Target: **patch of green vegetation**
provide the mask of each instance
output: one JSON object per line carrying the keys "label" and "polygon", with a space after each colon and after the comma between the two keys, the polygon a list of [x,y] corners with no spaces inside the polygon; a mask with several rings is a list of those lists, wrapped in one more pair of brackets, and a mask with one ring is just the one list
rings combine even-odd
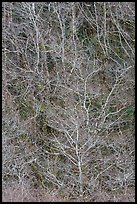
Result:
{"label": "patch of green vegetation", "polygon": [[113,148],[108,146],[104,146],[106,145],[100,147],[100,148],[102,156],[108,156],[114,153],[115,152]]}
{"label": "patch of green vegetation", "polygon": [[[106,58],[103,51],[96,33],[96,31],[93,32],[93,30],[89,24],[87,23],[85,23],[78,29],[77,34],[80,41],[84,46],[88,48],[86,52],[90,57],[94,57],[99,58],[102,60]],[[127,56],[128,57],[127,53],[123,47],[127,47],[126,49],[130,49],[126,46],[125,39],[123,37],[114,25],[110,27],[112,28],[111,29],[109,35],[107,38],[107,42],[109,46],[108,51],[108,55],[109,55],[120,63],[123,63],[123,60],[127,60]],[[134,24],[133,26],[131,22],[125,22],[122,20],[120,21],[119,22],[119,26],[128,32],[129,36],[131,36],[133,40],[134,38]],[[102,46],[106,46],[104,44],[104,39],[103,35],[100,39]],[[128,41],[130,40],[131,41],[130,43],[134,45],[130,38]],[[113,22],[110,23],[113,24]]]}
{"label": "patch of green vegetation", "polygon": [[62,179],[64,177],[64,173],[63,169],[59,169],[56,174],[57,179]]}
{"label": "patch of green vegetation", "polygon": [[86,108],[90,108],[92,105],[93,104],[92,99],[91,97],[87,95],[85,103]]}
{"label": "patch of green vegetation", "polygon": [[96,58],[101,57],[101,59],[104,59],[105,57],[103,52],[102,51],[102,47],[101,49],[100,44],[96,34],[92,35],[94,34],[89,34],[88,35],[87,30],[86,28],[82,31],[79,30],[79,31],[78,35],[79,39],[86,48],[87,46],[87,50],[86,52],[91,58],[95,56]]}
{"label": "patch of green vegetation", "polygon": [[43,150],[44,152],[44,150],[50,153],[54,153],[56,151],[54,145],[55,144],[53,144],[49,141],[48,140],[38,139],[36,142],[37,146],[40,146]]}
{"label": "patch of green vegetation", "polygon": [[33,172],[38,183],[42,185],[44,187],[45,187],[44,182],[45,182],[45,178],[44,174],[40,171],[38,164],[36,162],[32,162],[31,164],[31,168]]}
{"label": "patch of green vegetation", "polygon": [[[55,57],[56,63],[61,64],[62,62],[62,61],[61,57]],[[68,62],[68,64],[69,64],[69,63]]]}
{"label": "patch of green vegetation", "polygon": [[99,172],[100,173],[102,169],[102,168],[100,164],[98,164],[94,166],[94,175],[97,176]]}
{"label": "patch of green vegetation", "polygon": [[100,102],[95,100],[94,102],[93,100],[93,110],[97,110],[101,109],[101,105]]}
{"label": "patch of green vegetation", "polygon": [[84,43],[88,43],[90,39],[90,37],[96,34],[97,33],[92,33],[91,25],[89,23],[85,22],[79,27],[78,31],[77,29],[77,34],[80,41]]}
{"label": "patch of green vegetation", "polygon": [[48,70],[49,72],[53,71],[53,70],[55,63],[53,58],[50,52],[47,52],[46,55],[46,59]]}
{"label": "patch of green vegetation", "polygon": [[64,163],[65,161],[66,163],[67,159],[65,155],[61,154],[59,156],[59,160]]}
{"label": "patch of green vegetation", "polygon": [[40,113],[36,118],[36,126],[39,132],[40,131],[42,132],[40,133],[48,134],[49,135],[53,133],[55,134],[59,134],[59,131],[49,125],[48,124],[47,118],[45,114],[46,113],[41,112]]}
{"label": "patch of green vegetation", "polygon": [[80,101],[80,95],[76,93],[75,92],[74,97],[76,102]]}
{"label": "patch of green vegetation", "polygon": [[23,31],[19,33],[19,37],[20,37],[26,40],[28,36],[27,35],[25,32],[26,31]]}
{"label": "patch of green vegetation", "polygon": [[127,55],[124,49],[123,48],[122,44],[124,43],[122,39],[122,35],[120,38],[119,33],[114,33],[116,34],[111,34],[108,36],[108,40],[110,48],[108,49],[109,51],[109,55],[120,63],[123,63],[123,60],[126,60],[128,56]]}
{"label": "patch of green vegetation", "polygon": [[33,105],[31,101],[27,101],[21,98],[20,100],[16,100],[17,104],[17,109],[19,110],[19,114],[22,120],[26,120],[26,119],[34,114],[34,110]]}
{"label": "patch of green vegetation", "polygon": [[47,119],[45,114],[44,113],[40,113],[36,118],[36,126],[38,129],[40,131],[44,133],[47,133]]}
{"label": "patch of green vegetation", "polygon": [[114,106],[110,106],[108,112],[111,113],[115,112],[116,111],[116,107]]}
{"label": "patch of green vegetation", "polygon": [[99,101],[97,99],[93,98],[93,96],[89,94],[87,94],[86,101],[85,103],[86,107],[87,108],[92,111],[95,112],[93,111],[98,111],[101,107],[101,105]]}
{"label": "patch of green vegetation", "polygon": [[43,86],[43,84],[39,83],[37,85],[39,90],[42,90]]}
{"label": "patch of green vegetation", "polygon": [[33,139],[31,135],[27,134],[24,133],[24,134],[19,135],[19,139],[18,137],[19,141],[24,142],[31,146],[32,144],[33,146],[34,141],[33,143]]}
{"label": "patch of green vegetation", "polygon": [[135,113],[135,109],[132,107],[128,107],[125,112],[125,115],[126,119],[132,119]]}
{"label": "patch of green vegetation", "polygon": [[30,139],[29,135],[24,133],[25,134],[22,134],[18,137],[23,141],[30,141]]}
{"label": "patch of green vegetation", "polygon": [[128,35],[129,33],[133,40],[135,37],[135,25],[133,20],[133,22],[126,19],[124,20],[125,19],[120,19],[119,22],[120,25],[123,30],[127,31]]}
{"label": "patch of green vegetation", "polygon": [[[91,59],[95,58],[98,59],[98,58],[102,60],[106,60],[107,56],[104,53],[101,46],[95,29],[91,28],[91,25],[90,25],[86,23],[86,24],[81,26],[77,32],[78,37],[80,41],[83,45],[85,48],[86,46],[86,52]],[[102,40],[101,38],[100,40],[103,46],[104,42],[104,38],[102,36]]]}
{"label": "patch of green vegetation", "polygon": [[25,83],[21,80],[23,79],[18,78],[20,79],[15,79],[11,80],[8,86],[7,85],[8,90],[12,95],[16,95],[17,96],[21,94],[25,91],[26,87]]}
{"label": "patch of green vegetation", "polygon": [[44,102],[40,104],[40,112],[43,113],[46,111],[46,104]]}
{"label": "patch of green vegetation", "polygon": [[3,181],[8,182],[11,180],[12,182],[16,180],[17,181],[18,180],[18,176],[13,174],[5,174],[3,177]]}
{"label": "patch of green vegetation", "polygon": [[65,108],[65,101],[61,98],[54,96],[52,97],[50,97],[50,101],[51,103],[57,105],[55,106],[60,106],[61,108]]}

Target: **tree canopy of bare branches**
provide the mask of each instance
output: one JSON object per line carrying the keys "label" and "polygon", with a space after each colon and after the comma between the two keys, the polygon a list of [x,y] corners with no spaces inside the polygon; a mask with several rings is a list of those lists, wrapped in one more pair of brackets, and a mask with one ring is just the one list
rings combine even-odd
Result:
{"label": "tree canopy of bare branches", "polygon": [[[15,197],[19,202],[33,200],[38,202],[48,200],[56,201],[60,200],[71,201],[89,201],[93,202],[104,201],[134,201],[134,138],[135,132],[134,115],[135,103],[134,99],[135,91],[135,9],[134,2],[19,2],[2,2],[2,9],[2,109],[3,115],[2,119],[3,165],[2,179],[3,183],[3,201],[13,202]],[[18,192],[22,192],[19,197],[17,199]]]}

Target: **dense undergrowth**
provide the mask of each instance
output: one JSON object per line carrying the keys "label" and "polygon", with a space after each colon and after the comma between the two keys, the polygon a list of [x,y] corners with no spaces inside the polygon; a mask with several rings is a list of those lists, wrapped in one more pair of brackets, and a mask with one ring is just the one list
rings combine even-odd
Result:
{"label": "dense undergrowth", "polygon": [[3,169],[2,173],[3,187],[3,202],[24,201],[89,201],[93,202],[104,201],[134,201],[134,135],[135,83],[134,73],[135,57],[134,51],[135,39],[135,13],[134,2],[75,2],[3,2],[2,7],[2,68],[3,72],[2,83],[2,113]]}

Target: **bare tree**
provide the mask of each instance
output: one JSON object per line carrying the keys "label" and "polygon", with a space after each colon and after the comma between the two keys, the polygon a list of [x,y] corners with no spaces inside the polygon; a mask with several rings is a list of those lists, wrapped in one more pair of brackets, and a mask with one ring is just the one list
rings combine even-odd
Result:
{"label": "bare tree", "polygon": [[60,199],[64,200],[97,201],[103,200],[105,202],[109,200],[118,201],[126,200],[133,201],[134,197],[134,92],[135,80],[134,75],[135,53],[134,49],[135,39],[135,13],[134,2],[96,2],[90,3],[79,2],[2,2],[2,23],[3,93],[3,200],[8,201],[6,192],[13,191],[14,185],[18,184],[19,188],[15,189],[15,195],[28,185],[27,190],[19,199],[25,200],[25,194],[31,199],[36,189],[38,189],[38,198],[33,200],[39,202],[45,198],[41,192],[51,193],[54,189],[56,193],[55,200]]}

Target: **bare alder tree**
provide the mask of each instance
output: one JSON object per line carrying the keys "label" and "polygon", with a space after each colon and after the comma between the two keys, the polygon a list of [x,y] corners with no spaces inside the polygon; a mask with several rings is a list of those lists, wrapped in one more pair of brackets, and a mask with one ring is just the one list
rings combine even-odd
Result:
{"label": "bare alder tree", "polygon": [[[3,137],[3,201],[15,202],[14,197],[19,201],[34,201],[38,202],[47,200],[84,201],[134,201],[134,125],[134,115],[135,61],[135,6],[133,2],[31,2],[3,2],[2,7],[2,66],[3,74],[2,85]],[[22,191],[20,198],[15,196]]]}

